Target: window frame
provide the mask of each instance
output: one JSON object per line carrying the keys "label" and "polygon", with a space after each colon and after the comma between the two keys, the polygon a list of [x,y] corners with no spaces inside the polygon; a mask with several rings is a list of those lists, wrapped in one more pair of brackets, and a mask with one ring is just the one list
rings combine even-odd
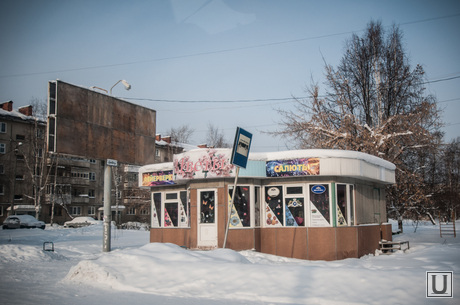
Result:
{"label": "window frame", "polygon": [[[151,219],[151,228],[190,228],[190,217],[189,194],[189,190],[178,190],[176,191],[168,191],[152,192],[151,198],[151,202],[152,202],[150,211]],[[169,221],[165,220],[166,215],[165,212],[166,206],[173,204],[177,204],[177,214],[176,225],[171,221],[172,225],[168,225]],[[155,199],[159,199],[160,201],[158,204]],[[171,217],[168,210],[169,220]],[[142,215],[149,215],[147,210],[147,213]],[[183,211],[185,215],[181,215]],[[157,211],[159,207],[160,211]]]}
{"label": "window frame", "polygon": [[0,122],[0,133],[7,133],[8,129],[7,126],[9,125],[5,122]]}

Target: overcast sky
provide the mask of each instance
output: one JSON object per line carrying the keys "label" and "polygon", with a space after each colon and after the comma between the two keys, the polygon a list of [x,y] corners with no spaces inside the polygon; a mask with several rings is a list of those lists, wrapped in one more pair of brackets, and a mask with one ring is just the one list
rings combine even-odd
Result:
{"label": "overcast sky", "polygon": [[446,142],[460,136],[460,1],[400,1],[346,1],[192,0],[113,1],[83,0],[70,1],[48,0],[3,0],[0,5],[0,101],[14,100],[14,109],[29,104],[32,98],[47,99],[47,81],[57,79],[87,88],[95,86],[108,90],[120,79],[125,79],[133,86],[129,92],[120,84],[113,88],[113,95],[157,111],[157,133],[164,135],[171,128],[186,124],[195,129],[192,145],[204,142],[209,123],[220,128],[232,144],[237,125],[253,133],[253,145],[251,151],[274,151],[297,148],[286,139],[269,137],[261,131],[275,131],[280,120],[277,108],[291,108],[295,104],[288,98],[306,96],[305,88],[313,81],[323,83],[324,61],[336,67],[343,53],[344,43],[354,33],[360,35],[371,20],[380,20],[384,26],[399,25],[403,32],[405,45],[412,67],[420,63],[426,71],[428,93],[435,95],[444,111]]}

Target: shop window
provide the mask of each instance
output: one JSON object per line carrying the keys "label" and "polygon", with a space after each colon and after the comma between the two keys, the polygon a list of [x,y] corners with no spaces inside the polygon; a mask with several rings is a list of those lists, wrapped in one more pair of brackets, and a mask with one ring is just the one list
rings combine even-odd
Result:
{"label": "shop window", "polygon": [[151,226],[154,227],[160,227],[161,225],[161,214],[162,198],[162,193],[153,193],[153,203],[155,204],[152,204],[152,221]]}
{"label": "shop window", "polygon": [[261,204],[260,195],[260,191],[261,187],[260,186],[256,186],[254,192],[254,206],[255,204],[254,211],[254,224],[256,227],[260,227],[261,225],[260,220]]}
{"label": "shop window", "polygon": [[284,208],[285,214],[285,226],[305,226],[305,202],[303,194],[303,186],[286,186],[285,204]]}
{"label": "shop window", "polygon": [[200,192],[200,223],[215,223],[215,192],[213,191],[204,191]]}
{"label": "shop window", "polygon": [[266,214],[265,212],[266,220],[266,224],[269,226],[283,226],[284,222],[283,198],[282,186],[265,186],[265,199],[266,207],[265,205]]}
{"label": "shop window", "polygon": [[[251,225],[250,192],[250,186],[237,186],[235,193],[235,200],[233,201],[230,219],[230,227],[250,227]],[[233,200],[231,197],[233,193],[233,186],[229,190],[229,201]]]}
{"label": "shop window", "polygon": [[166,203],[165,204],[165,209],[164,226],[167,227],[177,227],[178,225],[178,213],[179,211],[178,206],[178,202],[168,202]]}
{"label": "shop window", "polygon": [[330,226],[330,221],[331,215],[330,211],[330,207],[329,184],[317,184],[315,185],[310,185],[310,225],[313,227],[317,227]]}
{"label": "shop window", "polygon": [[190,222],[189,216],[190,218],[189,209],[189,204],[187,195],[187,191],[180,191],[180,200],[184,209],[179,216],[180,217],[180,221],[185,227],[186,225],[187,227]]}
{"label": "shop window", "polygon": [[350,215],[350,224],[351,226],[355,225],[355,214],[354,212],[355,208],[354,191],[354,187],[353,185],[349,185],[349,189],[350,207],[349,213]]}
{"label": "shop window", "polygon": [[349,209],[348,204],[347,185],[343,184],[337,184],[337,195],[336,193],[337,199],[337,226],[347,226],[348,224],[348,211]]}
{"label": "shop window", "polygon": [[166,200],[172,200],[177,199],[177,193],[166,193]]}
{"label": "shop window", "polygon": [[[152,227],[187,227],[189,223],[189,218],[188,214],[189,210],[186,191],[179,192],[153,193],[152,216]],[[148,215],[149,211],[145,210],[142,215]]]}

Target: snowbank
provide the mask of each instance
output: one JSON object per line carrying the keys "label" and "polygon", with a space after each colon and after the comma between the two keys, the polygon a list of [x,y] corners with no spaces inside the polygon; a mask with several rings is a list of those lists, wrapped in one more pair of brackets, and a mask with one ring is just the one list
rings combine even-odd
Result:
{"label": "snowbank", "polygon": [[[65,304],[124,304],[128,303],[177,304],[318,304],[432,304],[434,300],[426,298],[425,271],[454,271],[454,299],[437,299],[437,304],[453,304],[459,301],[457,288],[460,271],[459,238],[439,238],[439,227],[428,225],[420,225],[415,234],[411,224],[406,224],[405,233],[395,236],[399,240],[409,240],[411,248],[407,252],[399,251],[391,255],[371,255],[360,258],[329,262],[297,260],[249,251],[238,252],[227,249],[219,249],[212,251],[197,251],[187,250],[172,244],[148,243],[148,231],[113,230],[112,252],[102,254],[102,226],[94,226],[76,229],[50,228],[46,230],[0,230],[0,271],[2,275],[0,290],[3,301],[9,304],[44,304],[56,299]],[[41,251],[42,242],[52,240],[55,245],[56,252]]]}

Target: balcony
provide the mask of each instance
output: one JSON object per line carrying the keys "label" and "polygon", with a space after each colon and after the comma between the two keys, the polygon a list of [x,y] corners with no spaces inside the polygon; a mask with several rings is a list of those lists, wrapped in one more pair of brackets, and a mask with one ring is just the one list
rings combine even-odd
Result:
{"label": "balcony", "polygon": [[81,194],[83,195],[76,196],[72,196],[72,201],[73,205],[75,203],[89,203],[89,196],[87,195]]}

